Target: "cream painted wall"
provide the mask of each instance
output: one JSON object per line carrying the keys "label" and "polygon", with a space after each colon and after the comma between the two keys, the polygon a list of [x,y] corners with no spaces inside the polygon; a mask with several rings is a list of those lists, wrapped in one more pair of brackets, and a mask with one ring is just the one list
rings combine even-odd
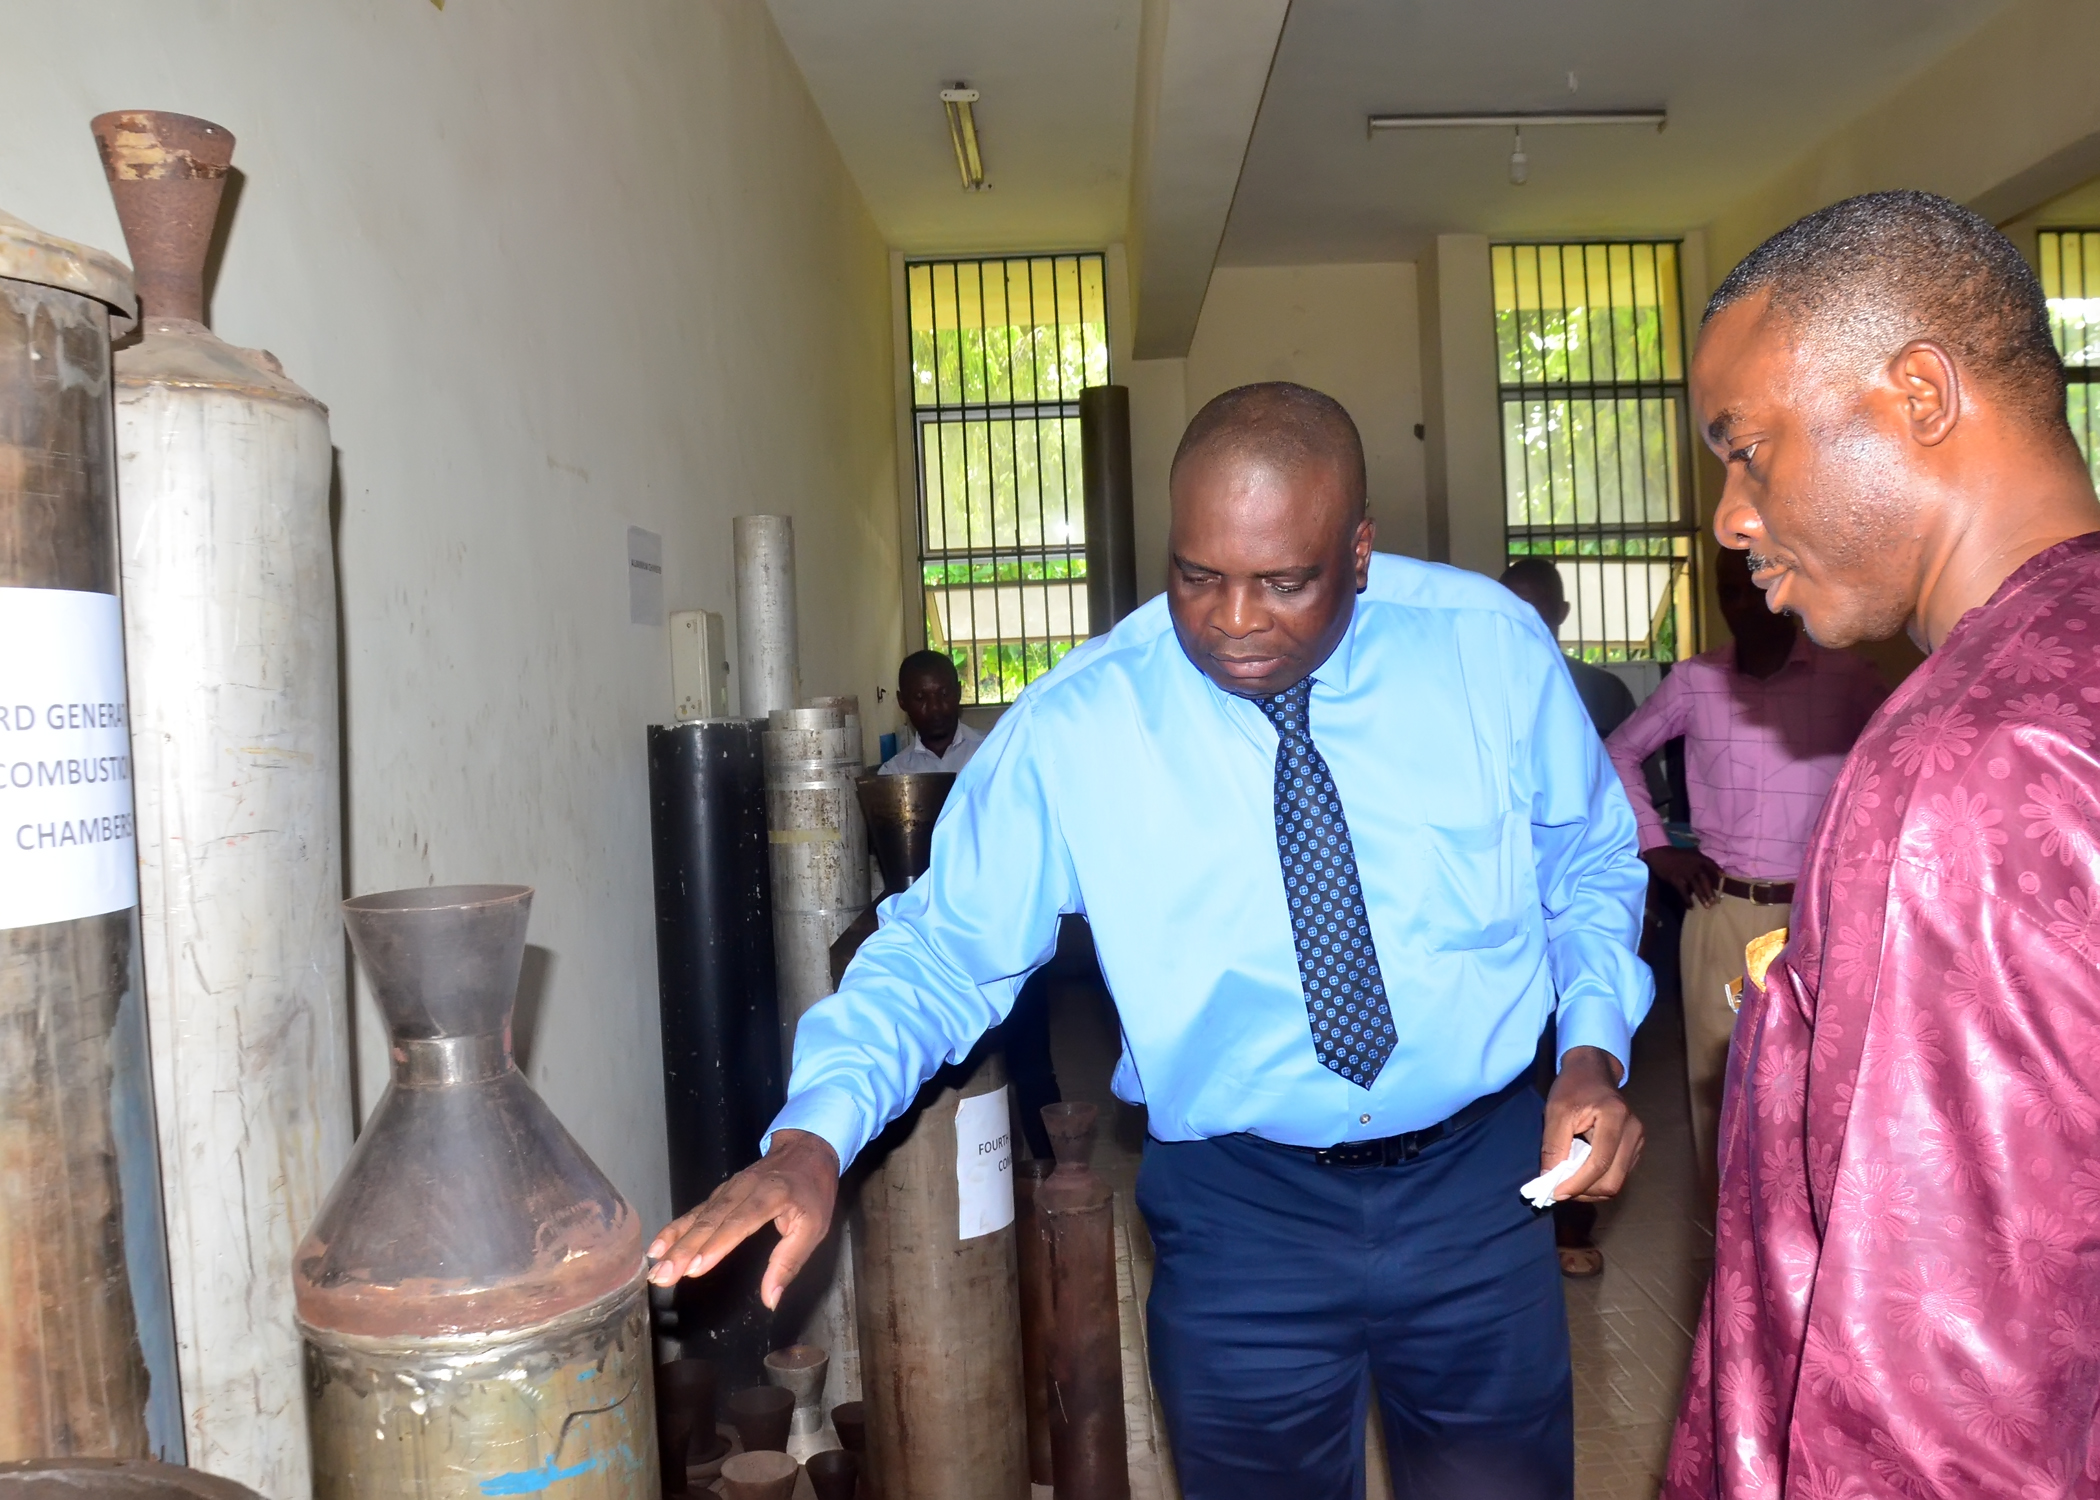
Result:
{"label": "cream painted wall", "polygon": [[1185,364],[1185,404],[1189,417],[1222,391],[1256,381],[1289,380],[1316,388],[1340,401],[1356,421],[1365,446],[1371,511],[1378,524],[1380,550],[1422,555],[1426,544],[1422,442],[1412,429],[1423,421],[1413,263],[1218,268],[1213,275]]}
{"label": "cream painted wall", "polygon": [[1709,254],[1717,279],[1765,237],[1813,209],[1857,193],[1890,188],[1924,188],[1977,206],[1994,220],[2007,220],[2072,187],[2100,167],[2100,94],[2092,85],[2093,60],[2100,55],[2100,7],[2087,0],[2019,0],[1929,68],[1744,197],[1708,227]]}
{"label": "cream painted wall", "polygon": [[[624,535],[630,523],[663,533],[668,605],[733,611],[729,518],[776,509],[796,517],[805,690],[872,694],[894,668],[901,642],[886,253],[759,0],[637,0],[618,6],[389,3],[235,7],[209,0],[110,0],[91,6],[16,6],[0,71],[0,206],[49,231],[123,251],[86,122],[98,110],[144,106],[198,113],[234,130],[244,182],[215,300],[216,327],[233,342],[267,346],[330,408],[339,456],[350,882],[359,891],[440,881],[519,881],[534,884],[530,1075],[557,1112],[653,1224],[667,1204],[643,729],[671,709],[665,632],[629,624]],[[360,1005],[361,1095],[368,1110],[386,1077],[379,1030]]]}

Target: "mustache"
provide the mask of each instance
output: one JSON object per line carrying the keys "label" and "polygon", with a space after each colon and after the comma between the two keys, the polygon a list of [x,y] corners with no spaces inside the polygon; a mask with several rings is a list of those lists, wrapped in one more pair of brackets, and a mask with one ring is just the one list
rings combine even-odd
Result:
{"label": "mustache", "polygon": [[1754,574],[1784,566],[1775,559],[1767,555],[1754,551],[1750,551],[1745,554],[1749,571]]}

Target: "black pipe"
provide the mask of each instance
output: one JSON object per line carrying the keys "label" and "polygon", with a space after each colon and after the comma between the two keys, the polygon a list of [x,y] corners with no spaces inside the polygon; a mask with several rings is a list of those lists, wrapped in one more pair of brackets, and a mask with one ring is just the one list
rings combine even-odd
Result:
{"label": "black pipe", "polygon": [[1084,482],[1089,632],[1100,636],[1137,606],[1137,597],[1129,388],[1110,384],[1082,389],[1079,402]]}
{"label": "black pipe", "polygon": [[[683,1213],[705,1199],[722,1182],[758,1158],[760,1138],[784,1100],[761,743],[764,721],[720,719],[648,728],[662,1042],[671,1196],[674,1213]],[[671,1317],[659,1313],[659,1330],[677,1339],[682,1355],[711,1359],[725,1380],[761,1383],[771,1324],[756,1292],[772,1236],[759,1235],[703,1280],[682,1282]]]}

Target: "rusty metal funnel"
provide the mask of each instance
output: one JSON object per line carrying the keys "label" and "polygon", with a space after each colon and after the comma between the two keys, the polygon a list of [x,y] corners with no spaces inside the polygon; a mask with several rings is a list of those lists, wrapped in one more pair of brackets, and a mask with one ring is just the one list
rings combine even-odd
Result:
{"label": "rusty metal funnel", "polygon": [[863,777],[855,784],[885,883],[885,895],[901,892],[926,871],[930,863],[932,835],[940,812],[956,778],[953,772],[928,772]]}
{"label": "rusty metal funnel", "polygon": [[91,123],[133,264],[141,319],[184,319],[202,323],[204,267],[235,143],[233,133],[213,122],[166,111],[125,110],[97,115]]}
{"label": "rusty metal funnel", "polygon": [[641,1228],[632,1210],[528,1084],[512,1058],[510,1025],[532,892],[520,885],[404,889],[346,901],[346,925],[390,1030],[393,1081],[294,1261],[299,1315],[311,1327],[368,1337],[482,1332],[539,1323],[613,1293],[640,1275]]}

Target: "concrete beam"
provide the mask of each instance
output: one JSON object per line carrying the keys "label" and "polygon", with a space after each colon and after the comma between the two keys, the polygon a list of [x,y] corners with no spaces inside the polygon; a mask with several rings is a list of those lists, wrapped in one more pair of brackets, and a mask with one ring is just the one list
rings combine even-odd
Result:
{"label": "concrete beam", "polygon": [[1290,0],[1145,0],[1140,41],[1139,79],[1128,239],[1136,320],[1134,346],[1137,359],[1178,358],[1188,353]]}

